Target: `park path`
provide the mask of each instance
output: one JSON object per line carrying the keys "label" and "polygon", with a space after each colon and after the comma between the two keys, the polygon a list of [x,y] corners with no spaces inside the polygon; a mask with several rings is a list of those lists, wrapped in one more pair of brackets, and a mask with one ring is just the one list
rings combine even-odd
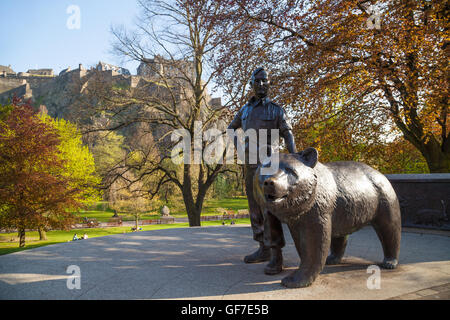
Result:
{"label": "park path", "polygon": [[[289,232],[285,229],[286,245],[284,251],[285,270],[280,274],[268,277],[263,271],[265,264],[244,264],[242,257],[257,247],[253,240],[250,226],[227,225],[214,227],[178,228],[121,234],[47,246],[0,256],[0,299],[79,299],[83,300],[122,299],[182,299],[249,300],[358,299],[447,299],[450,280],[450,240],[448,233],[437,234],[403,231],[399,267],[394,270],[380,270],[380,288],[370,288],[368,282],[370,275],[368,267],[380,262],[383,257],[381,246],[373,229],[368,226],[350,236],[343,264],[334,266],[326,266],[312,286],[304,289],[287,289],[281,286],[280,280],[298,267],[299,259]],[[68,284],[72,273],[68,273],[70,265],[80,269],[80,288],[69,289]]]}

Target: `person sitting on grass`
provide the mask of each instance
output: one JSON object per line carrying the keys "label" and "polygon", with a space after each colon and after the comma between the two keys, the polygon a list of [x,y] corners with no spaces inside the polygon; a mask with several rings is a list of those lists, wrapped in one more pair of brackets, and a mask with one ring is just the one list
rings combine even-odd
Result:
{"label": "person sitting on grass", "polygon": [[75,233],[73,237],[73,238],[72,242],[73,241],[79,240],[79,239],[76,233]]}

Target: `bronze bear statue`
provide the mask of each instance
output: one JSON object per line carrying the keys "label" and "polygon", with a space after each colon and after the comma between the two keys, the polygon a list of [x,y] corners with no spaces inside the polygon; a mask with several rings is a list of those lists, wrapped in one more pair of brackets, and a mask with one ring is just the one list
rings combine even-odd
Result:
{"label": "bronze bear statue", "polygon": [[267,162],[259,166],[254,179],[254,195],[264,212],[265,218],[272,215],[288,226],[300,259],[300,268],[282,280],[282,285],[289,288],[297,288],[310,286],[326,264],[330,265],[340,263],[346,247],[348,235],[369,224],[373,226],[381,242],[384,254],[384,260],[380,267],[391,269],[396,268],[399,256],[401,233],[401,218],[399,202],[395,192],[390,183],[384,175],[365,164],[357,162],[335,162],[324,164],[318,162],[318,151],[312,147],[301,152],[289,154],[278,154],[278,170],[272,174],[263,174],[263,167],[273,167],[273,163]]}

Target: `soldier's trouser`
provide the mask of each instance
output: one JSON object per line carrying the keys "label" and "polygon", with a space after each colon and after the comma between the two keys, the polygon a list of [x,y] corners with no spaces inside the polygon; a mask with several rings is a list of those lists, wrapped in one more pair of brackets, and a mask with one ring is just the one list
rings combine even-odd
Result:
{"label": "soldier's trouser", "polygon": [[269,212],[264,213],[256,201],[253,194],[253,180],[257,167],[246,165],[245,168],[245,182],[247,198],[248,198],[249,212],[253,234],[253,238],[261,244],[271,248],[281,248],[285,246],[285,241],[281,222],[273,215]]}

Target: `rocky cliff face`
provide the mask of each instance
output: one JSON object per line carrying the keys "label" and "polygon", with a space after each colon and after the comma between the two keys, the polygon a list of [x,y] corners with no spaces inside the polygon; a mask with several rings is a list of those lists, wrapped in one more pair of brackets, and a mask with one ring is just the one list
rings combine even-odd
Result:
{"label": "rocky cliff face", "polygon": [[[44,76],[19,73],[0,76],[0,103],[4,103],[15,95],[26,99],[31,98],[36,109],[45,107],[49,115],[55,118],[62,118],[78,124],[81,128],[85,128],[100,124],[107,125],[108,120],[105,114],[109,112],[111,115],[111,110],[102,113],[97,111],[108,97],[108,90],[114,88],[116,92],[121,90],[126,98],[135,97],[144,100],[153,97],[162,101],[169,99],[169,93],[166,87],[157,81],[141,75],[136,76],[128,74],[120,73],[110,68],[99,68],[87,70],[80,65],[80,69],[72,70],[68,69],[55,76],[48,75]],[[144,122],[137,122],[121,127],[117,132],[125,137],[125,143],[131,146],[139,143],[142,136],[144,140],[150,133],[156,141],[167,132],[168,128],[163,125],[150,125]],[[130,106],[128,102],[128,106],[116,115],[123,123],[136,118],[155,118],[156,110],[149,108],[144,108],[137,103]],[[183,117],[189,117],[191,110],[181,102],[178,111]],[[171,88],[171,93],[181,96],[187,92],[187,88]],[[207,95],[206,100],[212,107],[217,108],[217,99],[212,99]]]}
{"label": "rocky cliff face", "polygon": [[73,72],[58,77],[50,76],[26,75],[28,76],[16,75],[4,77],[0,77],[0,103],[5,103],[14,96],[20,97],[26,99],[31,98],[34,105],[38,107],[40,105],[46,105],[49,114],[54,117],[67,118],[70,114],[70,107],[77,99],[80,92],[80,76],[79,72]]}
{"label": "rocky cliff face", "polygon": [[90,71],[81,68],[75,70],[62,72],[59,76],[38,76],[34,75],[20,76],[16,75],[0,76],[0,103],[5,103],[15,95],[15,96],[27,99],[31,97],[33,104],[37,108],[41,105],[45,105],[49,115],[56,118],[63,118],[81,124],[88,122],[88,108],[92,108],[97,102],[92,99],[92,95],[87,95],[87,90],[91,83],[94,76],[98,80],[100,77],[102,82],[111,84],[116,83],[121,83],[126,87],[136,86],[139,81],[132,76],[124,76],[111,70],[101,71],[96,70]]}

